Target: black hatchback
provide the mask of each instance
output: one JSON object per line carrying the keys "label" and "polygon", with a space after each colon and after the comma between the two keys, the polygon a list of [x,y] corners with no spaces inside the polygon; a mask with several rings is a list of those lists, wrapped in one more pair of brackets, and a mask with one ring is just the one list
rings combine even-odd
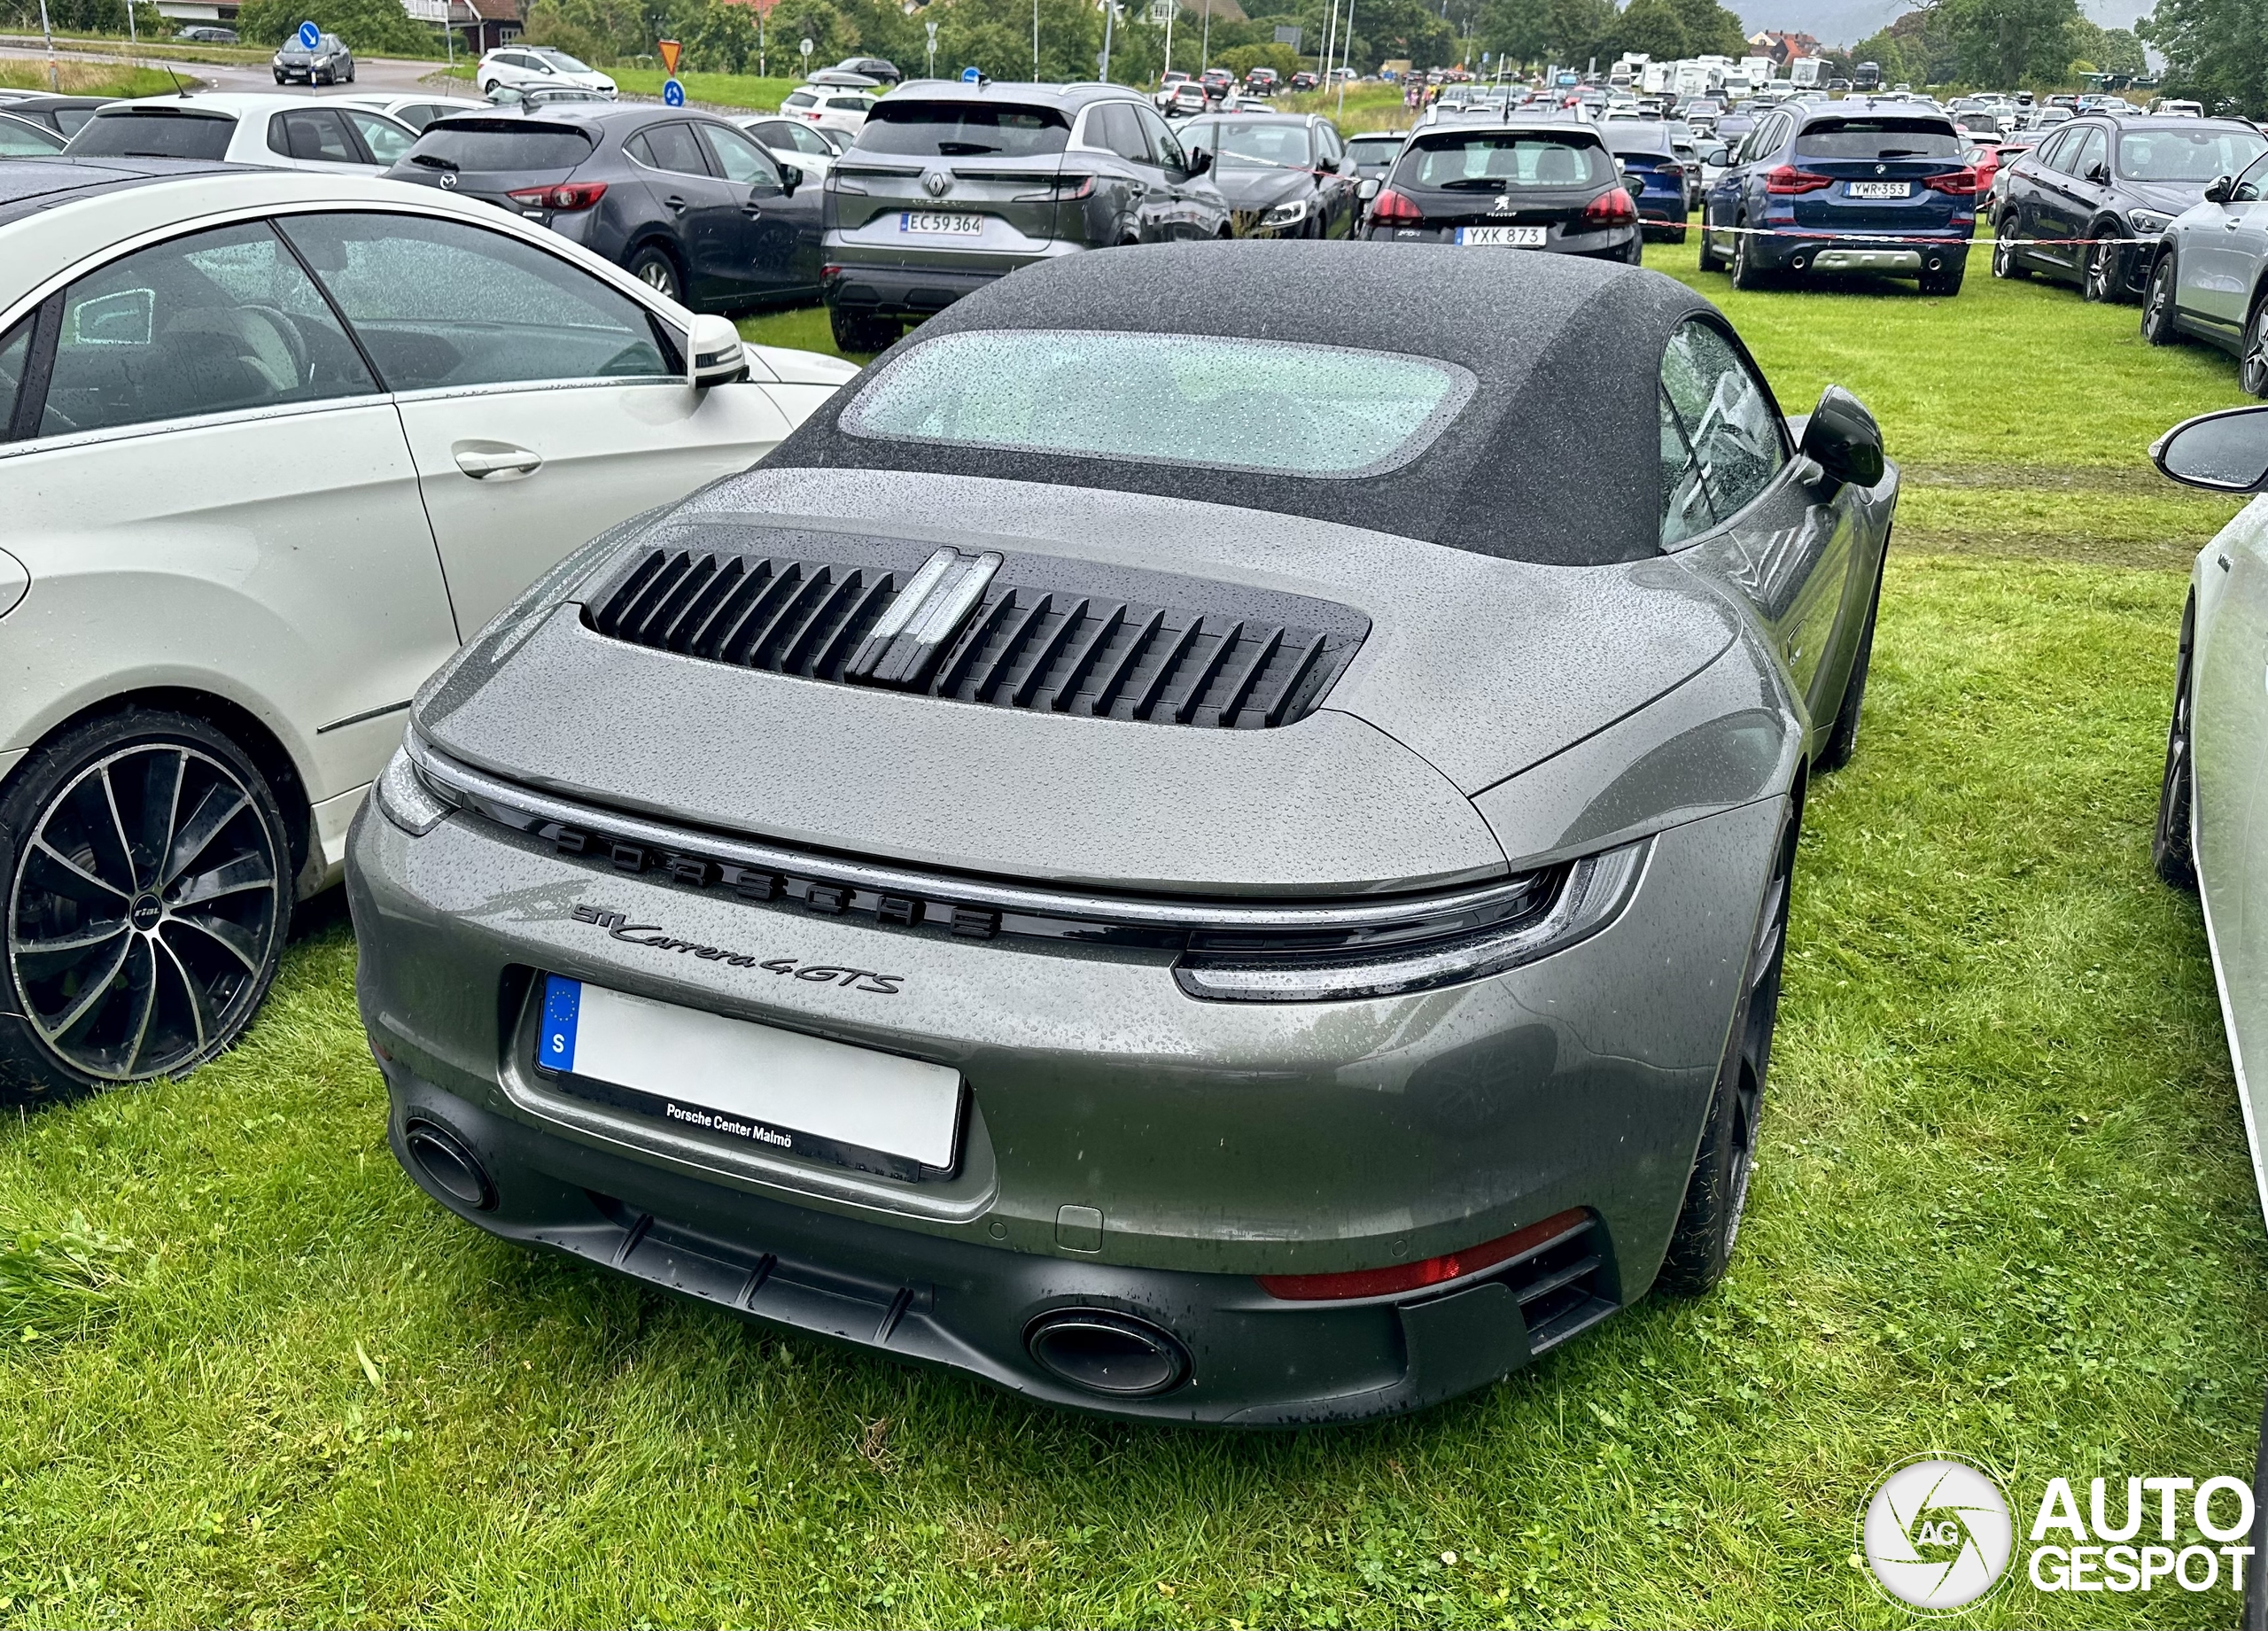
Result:
{"label": "black hatchback", "polygon": [[621,265],[651,286],[696,310],[728,310],[816,295],[819,283],[820,193],[784,168],[748,136],[719,119],[669,107],[596,103],[548,108],[537,113],[468,114],[435,120],[387,176],[479,198],[542,224]]}
{"label": "black hatchback", "polygon": [[1363,235],[1373,240],[1443,242],[1464,246],[1526,248],[1640,264],[1643,250],[1639,212],[1597,128],[1585,124],[1539,121],[1529,123],[1450,124],[1422,128],[1413,135],[1385,181],[1371,200]]}

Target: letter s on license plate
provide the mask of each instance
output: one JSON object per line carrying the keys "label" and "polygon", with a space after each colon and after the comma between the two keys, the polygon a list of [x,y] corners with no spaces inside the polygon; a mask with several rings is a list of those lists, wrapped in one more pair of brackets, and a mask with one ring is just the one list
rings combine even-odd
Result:
{"label": "letter s on license plate", "polygon": [[1853,198],[1874,199],[1902,199],[1911,196],[1911,183],[1900,182],[1853,182],[1846,183],[1846,195]]}
{"label": "letter s on license plate", "polygon": [[1481,226],[1457,228],[1456,241],[1460,245],[1542,248],[1546,242],[1548,229],[1542,226]]}
{"label": "letter s on license plate", "polygon": [[979,214],[963,212],[942,213],[902,212],[898,221],[901,232],[968,236],[982,235],[983,218]]}

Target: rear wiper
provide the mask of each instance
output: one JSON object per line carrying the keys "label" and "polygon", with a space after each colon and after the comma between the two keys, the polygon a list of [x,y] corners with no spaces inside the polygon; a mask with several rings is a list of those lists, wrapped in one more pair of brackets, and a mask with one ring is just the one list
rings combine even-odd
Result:
{"label": "rear wiper", "polygon": [[969,156],[997,152],[1000,151],[998,147],[974,143],[950,141],[940,141],[937,145],[938,156]]}
{"label": "rear wiper", "polygon": [[410,162],[427,167],[454,172],[460,171],[460,166],[455,162],[439,155],[428,153],[414,153],[408,156]]}
{"label": "rear wiper", "polygon": [[1438,185],[1443,190],[1505,190],[1519,183],[1513,180],[1480,177],[1453,178]]}
{"label": "rear wiper", "polygon": [[1918,156],[1922,156],[1922,150],[1905,149],[1884,149],[1878,151],[1876,157],[1880,159],[1891,159]]}

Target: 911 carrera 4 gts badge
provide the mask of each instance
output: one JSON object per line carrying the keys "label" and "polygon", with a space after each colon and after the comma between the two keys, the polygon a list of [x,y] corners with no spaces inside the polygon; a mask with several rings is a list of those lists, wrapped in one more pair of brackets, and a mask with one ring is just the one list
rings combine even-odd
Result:
{"label": "911 carrera 4 gts badge", "polygon": [[579,904],[571,908],[572,920],[606,929],[612,939],[658,951],[680,953],[737,967],[755,967],[817,983],[834,983],[870,994],[897,995],[906,976],[827,964],[807,963],[796,957],[766,958],[674,937],[656,924],[630,922],[625,913]]}

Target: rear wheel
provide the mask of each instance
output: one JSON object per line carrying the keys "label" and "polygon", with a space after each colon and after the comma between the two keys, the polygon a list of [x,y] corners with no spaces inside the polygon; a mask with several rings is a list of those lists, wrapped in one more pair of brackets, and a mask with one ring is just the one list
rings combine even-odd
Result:
{"label": "rear wheel", "polygon": [[634,276],[658,292],[674,299],[684,299],[684,283],[675,260],[667,250],[657,245],[646,245],[638,249],[630,259],[626,268]]}
{"label": "rear wheel", "polygon": [[1746,223],[1744,220],[1736,224],[1731,260],[1731,281],[1736,289],[1752,291],[1761,287],[1763,277],[1762,268],[1756,264],[1751,249],[1753,237],[1746,229]]}
{"label": "rear wheel", "polygon": [[1707,1293],[1721,1281],[1728,1268],[1743,1218],[1757,1146],[1757,1132],[1779,997],[1791,877],[1800,819],[1800,798],[1786,821],[1762,905],[1724,1059],[1715,1087],[1680,1216],[1656,1284],[1674,1295],[1693,1296]]}
{"label": "rear wheel", "polygon": [[2195,606],[2194,593],[2185,606],[2178,649],[2176,680],[2158,811],[2153,840],[2153,867],[2163,881],[2184,890],[2194,890],[2197,885],[2191,842],[2191,814],[2194,792],[2194,770],[2191,758],[2191,723]]}
{"label": "rear wheel", "polygon": [[2179,337],[2173,322],[2176,315],[2177,270],[2173,254],[2163,253],[2154,264],[2145,294],[2140,330],[2148,343],[2155,346],[2173,345]]}
{"label": "rear wheel", "polygon": [[2031,269],[2020,260],[2011,243],[2017,234],[2016,218],[2013,211],[2004,212],[1994,226],[1995,237],[1992,261],[1992,276],[2001,279],[2023,279],[2031,277]]}
{"label": "rear wheel", "polygon": [[1957,261],[1946,268],[1937,272],[1922,271],[1918,279],[1919,291],[1925,297],[1947,298],[1958,295],[1965,277],[1965,262]]}
{"label": "rear wheel", "polygon": [[278,804],[266,780],[238,746],[206,721],[174,712],[138,709],[95,719],[67,733],[27,762],[0,807],[0,862],[5,872],[6,1014],[0,1017],[0,1100],[66,1095],[190,1070],[232,1044],[257,1012],[278,967],[292,902],[289,848]]}
{"label": "rear wheel", "polygon": [[1713,245],[1712,236],[1705,217],[1699,234],[1699,242],[1697,252],[1698,267],[1701,271],[1713,273],[1722,269],[1723,263]]}
{"label": "rear wheel", "polygon": [[835,346],[842,351],[869,354],[882,352],[896,343],[902,330],[896,322],[848,312],[838,306],[829,308],[830,325]]}
{"label": "rear wheel", "polygon": [[2099,240],[2089,247],[2082,277],[2082,296],[2088,302],[2106,304],[2117,303],[2124,299],[2124,270],[2126,245],[2118,238],[2117,222],[2101,222],[2088,235]]}
{"label": "rear wheel", "polygon": [[2244,329],[2240,355],[2239,383],[2246,392],[2256,397],[2268,397],[2268,298],[2256,299]]}

